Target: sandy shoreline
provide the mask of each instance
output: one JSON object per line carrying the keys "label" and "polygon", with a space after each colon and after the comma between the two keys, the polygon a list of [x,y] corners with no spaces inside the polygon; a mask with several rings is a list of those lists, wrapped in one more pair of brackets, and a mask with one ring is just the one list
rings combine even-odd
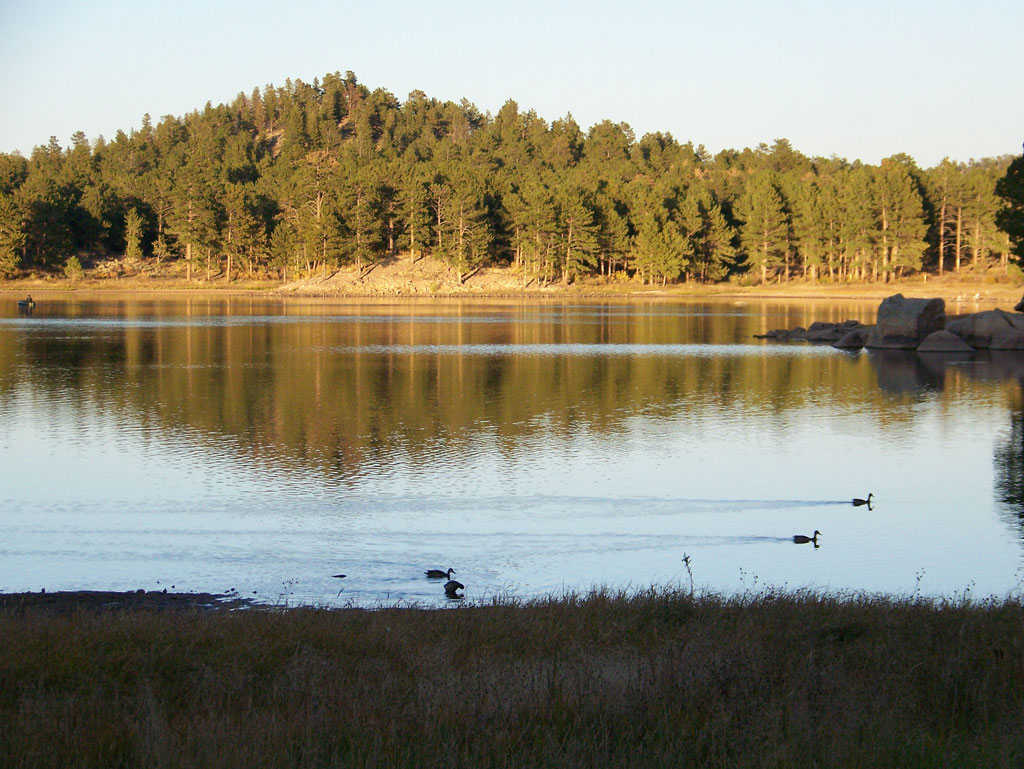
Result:
{"label": "sandy shoreline", "polygon": [[485,299],[492,298],[534,300],[648,300],[710,298],[765,299],[879,300],[897,293],[910,297],[939,297],[952,304],[979,304],[987,307],[1017,304],[1024,290],[997,270],[914,276],[894,283],[810,283],[796,280],[762,286],[744,286],[736,283],[710,284],[685,283],[662,287],[644,286],[634,281],[588,281],[566,285],[555,283],[541,286],[525,279],[511,267],[490,267],[481,269],[460,285],[445,266],[430,259],[393,259],[361,274],[350,267],[296,281],[267,280],[239,280],[228,283],[221,278],[187,281],[183,276],[168,272],[152,274],[138,273],[114,277],[98,273],[73,281],[65,278],[33,276],[0,282],[0,293],[20,298],[32,293],[36,300],[53,297],[119,294],[123,295],[163,293],[190,295],[257,295],[281,298],[393,299]]}

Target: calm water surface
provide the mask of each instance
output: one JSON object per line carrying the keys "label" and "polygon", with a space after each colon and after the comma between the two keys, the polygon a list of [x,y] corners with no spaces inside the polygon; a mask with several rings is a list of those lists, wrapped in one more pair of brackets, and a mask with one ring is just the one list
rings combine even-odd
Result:
{"label": "calm water surface", "polygon": [[[841,352],[829,347],[759,341],[752,334],[824,320],[873,320],[877,302],[693,300],[620,303],[460,302],[355,302],[257,298],[43,298],[28,317],[6,296],[0,309],[0,590],[115,589],[232,590],[264,601],[334,605],[442,604],[444,590],[422,570],[454,567],[471,600],[506,594],[529,597],[571,589],[690,584],[680,558],[690,555],[696,586],[731,594],[771,586],[904,594],[1002,596],[1018,591],[1024,578],[1024,435],[1021,391],[1024,357],[1010,354],[956,358]],[[791,536],[821,530],[820,547],[793,545]],[[875,509],[853,508],[848,499],[875,492]]]}

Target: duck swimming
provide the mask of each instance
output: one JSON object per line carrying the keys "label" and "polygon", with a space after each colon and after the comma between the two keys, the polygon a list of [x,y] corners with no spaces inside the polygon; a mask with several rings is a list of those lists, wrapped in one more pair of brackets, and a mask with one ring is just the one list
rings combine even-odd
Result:
{"label": "duck swimming", "polygon": [[457,594],[456,590],[464,590],[465,586],[460,582],[453,580],[449,580],[444,586],[447,597],[452,598],[462,598],[462,595]]}
{"label": "duck swimming", "polygon": [[793,542],[799,544],[813,543],[817,548],[817,538],[821,533],[817,530],[815,530],[813,536],[799,535],[795,535],[791,538]]}
{"label": "duck swimming", "polygon": [[450,568],[445,571],[437,569],[431,569],[424,572],[427,577],[433,579],[439,579],[444,578],[451,579],[451,575],[455,573],[454,569]]}
{"label": "duck swimming", "polygon": [[852,506],[862,506],[867,505],[871,509],[873,494],[869,492],[867,499],[856,498],[852,499]]}

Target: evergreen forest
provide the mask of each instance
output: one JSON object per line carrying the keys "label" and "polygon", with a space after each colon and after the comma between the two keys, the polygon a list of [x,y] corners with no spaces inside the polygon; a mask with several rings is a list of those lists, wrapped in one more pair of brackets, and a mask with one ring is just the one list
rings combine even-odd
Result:
{"label": "evergreen forest", "polygon": [[88,261],[110,257],[181,265],[189,279],[296,278],[346,268],[367,271],[385,260],[441,259],[461,282],[484,265],[507,265],[536,285],[598,278],[660,284],[680,282],[888,281],[917,273],[992,269],[1020,274],[1010,236],[996,225],[1001,203],[996,187],[1015,158],[1008,156],[920,168],[904,153],[874,164],[801,155],[787,140],[713,154],[661,132],[636,137],[627,124],[604,121],[584,130],[569,116],[549,122],[509,101],[493,116],[467,102],[440,101],[414,90],[403,103],[386,90],[366,88],[351,72],[240,93],[231,104],[208,105],[182,117],[143,118],[139,129],[92,141],[79,131],[65,148],[54,137],[25,156],[0,152],[0,278],[30,270],[65,272]]}

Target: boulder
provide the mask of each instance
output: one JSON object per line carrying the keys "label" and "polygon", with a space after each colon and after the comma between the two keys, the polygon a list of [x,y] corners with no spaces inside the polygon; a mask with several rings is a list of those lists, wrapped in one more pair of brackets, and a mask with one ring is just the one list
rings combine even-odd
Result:
{"label": "boulder", "polygon": [[936,331],[942,330],[945,325],[945,306],[942,298],[922,299],[907,299],[900,293],[884,299],[878,309],[876,326],[866,341],[866,347],[886,349],[916,349],[926,336]]}
{"label": "boulder", "polygon": [[860,326],[850,330],[840,339],[833,343],[833,347],[841,349],[859,349],[864,347],[867,340],[874,327],[868,326]]}
{"label": "boulder", "polygon": [[1005,350],[1009,351],[1016,350],[1024,350],[1024,332],[1018,331],[1003,331],[994,336],[989,346],[989,350]]}
{"label": "boulder", "polygon": [[917,353],[959,353],[963,352],[967,353],[975,351],[972,347],[965,342],[958,336],[946,330],[940,330],[930,334],[925,338],[917,349]]}
{"label": "boulder", "polygon": [[753,336],[760,339],[774,339],[778,341],[795,341],[834,342],[840,340],[850,331],[857,328],[866,328],[856,320],[847,320],[840,323],[816,321],[811,324],[809,328],[798,327],[790,330],[782,329],[771,330],[763,334]]}
{"label": "boulder", "polygon": [[835,342],[841,339],[851,331],[857,328],[864,328],[864,326],[857,321],[853,320],[849,320],[839,323],[825,322],[817,321],[811,324],[807,330],[805,337],[808,341],[827,342]]}
{"label": "boulder", "polygon": [[969,345],[977,349],[1024,349],[1024,317],[1011,314],[999,309],[960,316],[948,323],[946,329],[960,338]]}
{"label": "boulder", "polygon": [[770,330],[764,334],[755,334],[753,338],[764,339],[773,339],[779,341],[787,341],[802,340],[805,330],[801,326],[791,330],[783,329]]}

